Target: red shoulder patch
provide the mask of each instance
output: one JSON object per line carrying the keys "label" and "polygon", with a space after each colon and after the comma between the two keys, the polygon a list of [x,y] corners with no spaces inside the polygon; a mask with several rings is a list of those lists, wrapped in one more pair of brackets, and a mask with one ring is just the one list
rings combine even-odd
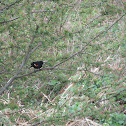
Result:
{"label": "red shoulder patch", "polygon": [[37,68],[39,66],[35,64],[34,64]]}

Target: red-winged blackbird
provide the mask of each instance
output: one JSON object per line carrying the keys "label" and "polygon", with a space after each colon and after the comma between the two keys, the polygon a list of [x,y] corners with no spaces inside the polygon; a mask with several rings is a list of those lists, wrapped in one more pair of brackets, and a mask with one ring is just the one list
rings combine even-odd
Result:
{"label": "red-winged blackbird", "polygon": [[31,65],[31,67],[34,67],[36,69],[40,69],[42,67],[43,63],[43,61],[35,61],[37,62],[32,62]]}

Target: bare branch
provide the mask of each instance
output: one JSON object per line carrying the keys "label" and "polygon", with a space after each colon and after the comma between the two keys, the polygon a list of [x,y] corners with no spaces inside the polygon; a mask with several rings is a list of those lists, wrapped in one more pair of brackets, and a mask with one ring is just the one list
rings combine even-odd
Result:
{"label": "bare branch", "polygon": [[114,93],[116,94],[112,95],[109,97],[105,99],[100,98],[100,100],[96,101],[95,104],[99,103],[100,102],[108,100],[118,95],[119,93],[120,95],[120,92],[126,91],[126,88],[123,88],[125,89],[121,91],[118,93]]}
{"label": "bare branch", "polygon": [[0,92],[0,95],[4,92],[9,85],[18,77],[16,75],[12,77],[12,79],[11,77],[7,83]]}
{"label": "bare branch", "polygon": [[44,96],[50,103],[50,104],[54,105],[56,104],[53,104],[51,100],[50,100],[48,96],[41,91],[41,92]]}
{"label": "bare branch", "polygon": [[54,68],[60,65],[74,57],[82,52],[87,46],[88,45],[97,38],[104,33],[111,29],[114,25],[115,24],[120,20],[122,20],[120,19],[126,15],[124,14],[118,19],[110,26],[104,31],[103,31],[96,36],[87,43],[81,50],[76,53],[72,55],[68,58],[61,62],[55,65]]}
{"label": "bare branch", "polygon": [[11,113],[4,114],[0,114],[0,118],[7,115],[10,115],[23,111],[23,108],[17,111],[15,111]]}
{"label": "bare branch", "polygon": [[[91,40],[86,44],[85,45],[81,50],[72,55],[68,58],[61,62],[55,65],[51,68],[43,68],[39,70],[37,70],[33,72],[19,76],[18,75],[23,67],[27,60],[30,56],[31,47],[29,46],[28,52],[27,53],[24,59],[24,60],[21,65],[18,71],[15,76],[11,78],[0,92],[0,95],[4,92],[9,85],[15,80],[13,79],[24,77],[22,76],[27,76],[33,73],[44,70],[44,69],[48,70],[52,70],[58,66],[69,60],[82,52],[87,46],[88,45],[97,38],[101,35],[109,30],[120,20],[126,15],[124,14],[119,18],[110,26],[105,30],[100,33]],[[32,44],[35,38],[35,35],[34,35],[31,41],[31,45]],[[61,37],[59,38],[61,38],[65,37],[63,36]],[[37,26],[36,31],[38,28]],[[57,40],[59,39],[58,37]]]}
{"label": "bare branch", "polygon": [[8,46],[10,47],[6,47],[0,48],[0,50],[12,48],[21,48],[17,46]]}
{"label": "bare branch", "polygon": [[13,3],[1,9],[0,8],[0,12],[1,14],[3,10],[8,10],[9,8],[17,3],[18,3],[23,0],[18,0]]}
{"label": "bare branch", "polygon": [[37,46],[31,50],[30,55],[39,47],[43,44],[40,42],[39,42]]}
{"label": "bare branch", "polygon": [[54,13],[55,11],[43,10],[44,11],[41,10],[39,11],[33,11],[30,13],[40,13],[47,12]]}
{"label": "bare branch", "polygon": [[[104,3],[103,2],[99,2],[100,3],[92,2],[93,3],[77,2],[72,4],[62,4],[60,6],[62,6],[65,5],[66,7],[94,7],[94,6],[98,6]],[[83,5],[80,5],[80,4],[83,4]],[[104,2],[105,3],[105,2]]]}
{"label": "bare branch", "polygon": [[19,17],[16,17],[16,18],[6,21],[4,21],[0,22],[0,24],[6,23],[19,19]]}
{"label": "bare branch", "polygon": [[[22,64],[21,64],[19,69],[16,74],[17,76],[19,74],[25,63],[26,63],[30,56],[31,46],[36,36],[36,34],[34,34],[31,41],[26,55],[23,61],[22,60]],[[39,27],[37,26],[39,25],[37,25],[35,33],[37,32]]]}
{"label": "bare branch", "polygon": [[[42,42],[38,43],[38,44],[35,48],[34,47],[30,53],[31,54],[39,47],[43,44],[41,43]],[[50,43],[55,41],[59,41],[57,40],[64,38],[66,36],[64,35],[51,41],[50,42]],[[87,26],[95,20],[100,17],[102,16],[100,15],[98,16],[89,22],[86,26]],[[82,27],[82,29],[72,33],[73,34],[79,33],[83,31],[84,27]],[[43,33],[43,35],[44,35],[44,34]]]}
{"label": "bare branch", "polygon": [[37,24],[36,30],[33,36],[31,41],[26,55],[25,56],[24,60],[22,62],[22,64],[21,64],[19,69],[15,75],[11,78],[9,80],[7,83],[0,92],[0,96],[9,86],[9,84],[10,86],[12,82],[17,78],[18,78],[18,74],[22,71],[21,70],[26,62],[27,62],[28,58],[30,57],[31,45],[33,42],[36,36],[36,34],[38,30],[39,26]]}

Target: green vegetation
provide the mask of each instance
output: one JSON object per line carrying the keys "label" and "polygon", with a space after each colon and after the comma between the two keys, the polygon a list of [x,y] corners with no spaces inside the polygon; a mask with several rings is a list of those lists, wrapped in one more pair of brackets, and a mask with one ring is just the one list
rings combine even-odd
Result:
{"label": "green vegetation", "polygon": [[[126,108],[126,79],[125,75],[126,63],[125,59],[126,55],[126,43],[125,14],[126,2],[111,0],[89,0],[83,0],[75,2],[74,0],[29,0],[7,0],[9,1],[1,0],[0,3],[0,73],[0,96],[0,125],[10,126],[17,125],[30,125],[34,126],[39,125],[45,126],[56,125],[70,125],[85,123],[86,126],[88,121],[88,123],[95,126],[99,125],[108,126],[125,126],[126,114],[125,106]],[[30,69],[31,62],[44,60],[43,67],[39,70]]]}

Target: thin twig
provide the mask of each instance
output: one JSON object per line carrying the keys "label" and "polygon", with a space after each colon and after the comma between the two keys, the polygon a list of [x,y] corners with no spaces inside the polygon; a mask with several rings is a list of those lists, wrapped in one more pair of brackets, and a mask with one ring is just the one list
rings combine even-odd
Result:
{"label": "thin twig", "polygon": [[[48,69],[52,70],[58,66],[59,66],[65,62],[69,60],[82,52],[87,46],[88,45],[97,38],[104,33],[111,29],[114,25],[115,24],[120,20],[122,20],[120,19],[126,15],[124,14],[119,18],[110,26],[104,31],[103,31],[96,36],[92,39],[86,44],[85,45],[81,50],[72,55],[68,58],[61,62],[55,65],[51,68]],[[17,73],[15,73],[17,74],[13,76],[7,83],[4,88],[0,91],[0,95],[4,92],[9,85],[17,78],[18,78],[22,77],[26,75],[27,76],[33,73],[35,72],[33,72],[19,76],[18,75],[21,71],[21,70],[29,57],[30,57],[30,53],[29,55],[31,49],[29,45],[29,47],[28,51],[25,57],[23,62],[22,63]],[[35,35],[34,35],[31,41],[32,44],[35,38]],[[62,38],[66,35],[62,36],[61,37],[56,39],[57,40]],[[35,71],[36,72],[44,70],[43,69]],[[35,29],[38,30],[38,27]],[[48,70],[47,67],[46,70]]]}
{"label": "thin twig", "polygon": [[30,13],[40,13],[47,12],[54,13],[55,11],[43,10],[44,11],[41,10],[39,11],[33,11]]}
{"label": "thin twig", "polygon": [[48,96],[41,91],[41,92],[48,101],[53,105],[56,105],[54,104],[53,104],[51,100],[50,100]]}
{"label": "thin twig", "polygon": [[0,50],[12,48],[21,48],[18,46],[9,46],[11,47],[6,47],[0,48]]}
{"label": "thin twig", "polygon": [[31,46],[31,45],[33,42],[36,36],[36,34],[38,30],[39,27],[37,25],[36,30],[33,36],[31,41],[26,55],[25,56],[24,61],[23,59],[22,63],[19,68],[16,74],[11,78],[9,80],[5,86],[4,86],[0,92],[0,96],[9,86],[9,84],[10,86],[12,82],[17,78],[18,78],[18,75],[21,71],[24,66],[24,65],[27,61],[30,56]]}
{"label": "thin twig", "polygon": [[125,91],[126,91],[126,89],[125,89],[121,91],[120,92],[113,95],[112,95],[109,97],[105,99],[101,99],[95,102],[95,104],[99,103],[100,102],[108,100],[112,98],[113,97],[118,96],[116,95],[121,94],[119,93]]}
{"label": "thin twig", "polygon": [[4,10],[8,10],[9,8],[17,3],[18,3],[23,0],[18,0],[13,3],[1,9],[0,8],[0,13]]}
{"label": "thin twig", "polygon": [[81,53],[87,46],[88,45],[97,38],[104,33],[111,29],[114,25],[115,24],[120,20],[121,20],[122,16],[123,18],[125,14],[124,14],[118,19],[110,26],[104,31],[103,31],[96,36],[87,43],[81,50],[76,53],[72,55],[68,58],[61,62],[55,65],[54,68],[62,64],[72,58]]}
{"label": "thin twig", "polygon": [[19,19],[19,17],[16,17],[16,18],[6,21],[4,21],[0,22],[0,24],[6,23]]}

